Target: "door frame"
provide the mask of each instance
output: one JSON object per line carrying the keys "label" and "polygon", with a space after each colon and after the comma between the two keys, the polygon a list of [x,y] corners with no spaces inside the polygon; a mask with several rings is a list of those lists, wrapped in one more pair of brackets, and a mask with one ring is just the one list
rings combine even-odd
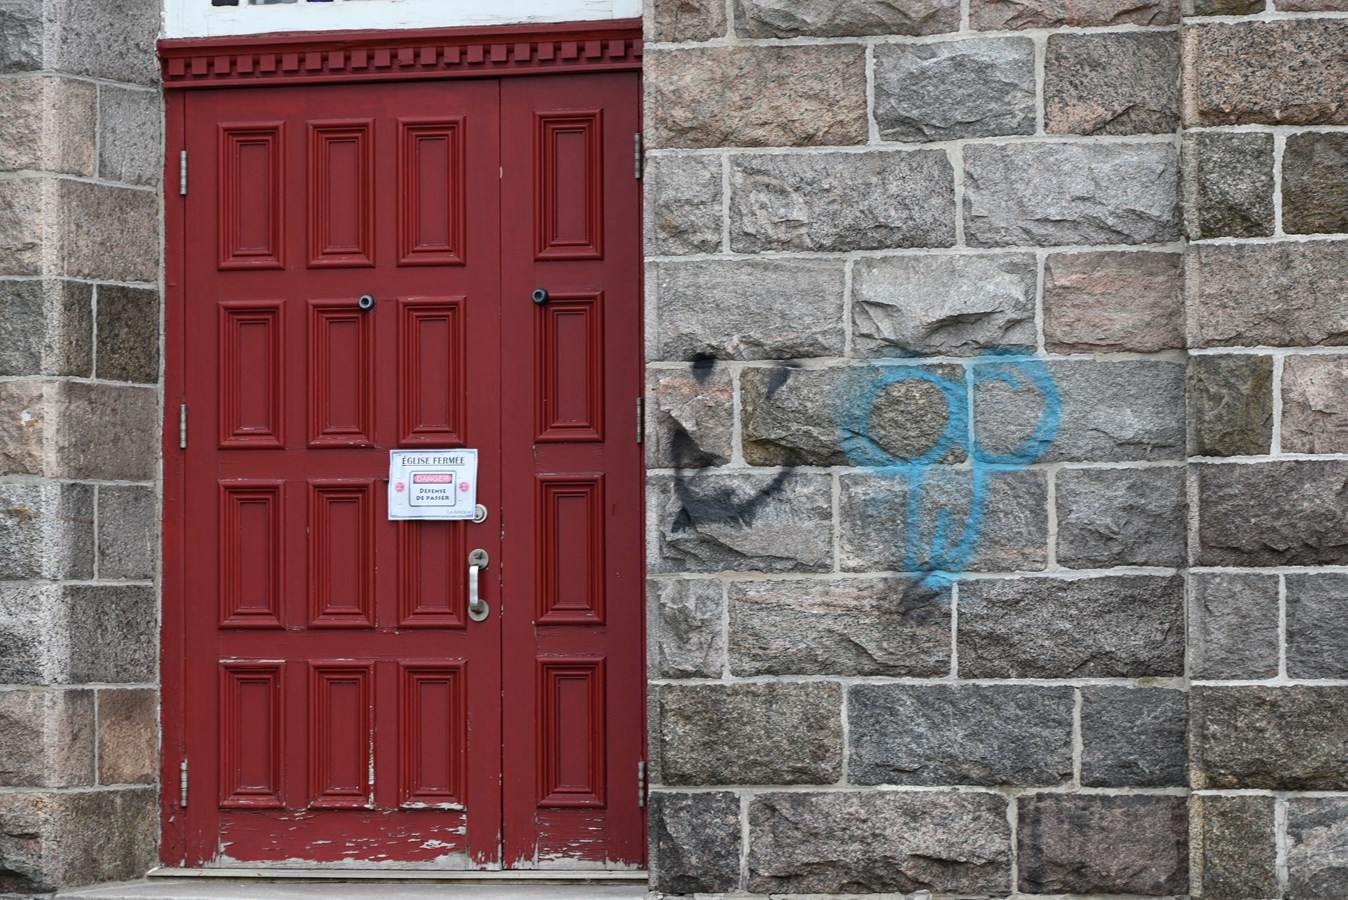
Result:
{"label": "door frame", "polygon": [[[604,72],[640,72],[642,59],[641,20],[628,19],[557,24],[391,31],[341,31],[220,38],[167,39],[157,42],[165,100],[164,234],[165,248],[163,495],[160,648],[161,757],[160,766],[161,864],[174,868],[184,866],[189,839],[184,808],[185,710],[186,658],[184,510],[186,487],[185,455],[180,446],[180,404],[185,403],[186,343],[186,198],[184,185],[195,175],[182,171],[181,154],[185,152],[187,91],[205,89],[390,81],[429,80]],[[205,433],[208,423],[192,423],[198,435]]]}

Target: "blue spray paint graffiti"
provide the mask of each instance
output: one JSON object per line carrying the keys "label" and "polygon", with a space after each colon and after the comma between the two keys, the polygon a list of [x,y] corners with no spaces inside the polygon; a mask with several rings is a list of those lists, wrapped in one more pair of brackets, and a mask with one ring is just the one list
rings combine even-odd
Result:
{"label": "blue spray paint graffiti", "polygon": [[[1041,458],[1055,439],[1061,420],[1061,400],[1057,387],[1044,362],[1029,355],[993,352],[971,364],[964,379],[956,382],[929,369],[903,365],[877,365],[859,369],[841,384],[835,402],[835,414],[841,445],[850,463],[905,482],[907,499],[901,538],[904,549],[904,568],[929,588],[943,588],[967,567],[973,556],[988,507],[992,474],[1024,468]],[[937,439],[918,455],[906,459],[899,456],[877,443],[872,420],[884,392],[903,382],[926,382],[940,394],[946,406],[945,427]],[[1042,409],[1034,427],[1015,448],[999,452],[980,445],[972,431],[971,400],[980,386],[1000,382],[1016,392],[1038,393]],[[924,515],[941,486],[955,478],[969,478],[968,505],[962,524],[955,524],[950,506],[936,506],[932,516]],[[942,465],[958,447],[967,453],[971,472]]]}

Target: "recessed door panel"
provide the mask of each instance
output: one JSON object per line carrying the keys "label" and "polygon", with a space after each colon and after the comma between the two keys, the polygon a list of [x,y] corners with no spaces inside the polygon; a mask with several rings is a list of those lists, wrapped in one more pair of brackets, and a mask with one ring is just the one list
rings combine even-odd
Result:
{"label": "recessed door panel", "polygon": [[283,241],[285,225],[284,122],[245,123],[220,125],[219,203],[216,217],[219,234],[219,268],[224,269],[284,269]]}
{"label": "recessed door panel", "polygon": [[466,262],[464,229],[466,219],[464,173],[464,122],[460,119],[421,121],[400,119],[398,123],[399,136],[398,157],[400,213],[398,219],[399,264],[407,266],[436,265],[458,265]]}
{"label": "recessed door panel", "polygon": [[309,265],[344,267],[372,265],[373,207],[372,203],[373,175],[372,137],[373,121],[369,119],[309,122],[310,179],[308,220],[310,237]]}
{"label": "recessed door panel", "polygon": [[400,298],[399,365],[399,430],[401,447],[423,446],[445,448],[465,446],[466,339],[468,331],[467,310],[470,305],[464,297]]}
{"label": "recessed door panel", "polygon": [[551,297],[538,313],[536,353],[540,378],[537,393],[538,441],[603,441],[604,408],[604,339],[602,294],[568,293]]}
{"label": "recessed door panel", "polygon": [[282,304],[278,301],[266,302],[233,301],[220,303],[220,369],[219,380],[220,440],[222,447],[230,449],[271,449],[284,447],[283,408],[284,404]]}
{"label": "recessed door panel", "polygon": [[373,754],[372,662],[331,661],[310,664],[309,736],[311,779],[311,807],[318,809],[354,809],[373,807],[371,766]]}
{"label": "recessed door panel", "polygon": [[310,514],[308,530],[310,627],[370,627],[374,625],[374,511],[373,482],[357,481],[310,481]]}
{"label": "recessed door panel", "polygon": [[372,322],[357,306],[356,297],[345,301],[335,300],[311,301],[309,305],[309,376],[307,380],[309,402],[309,447],[373,446],[374,363],[372,357],[373,343]]}
{"label": "recessed door panel", "polygon": [[282,664],[233,662],[220,665],[220,804],[221,808],[264,809],[279,808],[284,805],[282,778],[284,750],[283,745]]}
{"label": "recessed door panel", "polygon": [[460,660],[439,663],[405,663],[400,666],[400,700],[402,716],[398,735],[401,746],[399,784],[401,806],[409,808],[461,809],[466,801],[466,701],[468,688],[466,667]]}
{"label": "recessed door panel", "polygon": [[536,113],[535,164],[536,206],[536,253],[538,259],[597,259],[602,257],[604,218],[602,175],[603,171],[603,113],[601,109],[579,111],[549,111]]}
{"label": "recessed door panel", "polygon": [[538,806],[543,807],[604,807],[605,750],[604,717],[605,690],[603,658],[544,658],[539,660],[539,703],[538,756],[540,763],[538,786]]}
{"label": "recessed door panel", "polygon": [[219,561],[222,626],[236,628],[282,628],[282,598],[284,594],[283,483],[278,481],[258,482],[227,482],[221,485],[221,511]]}

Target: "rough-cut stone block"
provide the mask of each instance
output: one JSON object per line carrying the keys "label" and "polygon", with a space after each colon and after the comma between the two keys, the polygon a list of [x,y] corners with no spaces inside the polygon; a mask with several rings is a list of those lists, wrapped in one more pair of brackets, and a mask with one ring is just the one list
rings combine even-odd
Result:
{"label": "rough-cut stone block", "polygon": [[59,255],[58,272],[67,276],[133,282],[156,282],[160,270],[159,197],[156,191],[115,187],[87,182],[61,180],[56,185],[56,213],[60,218],[60,245],[51,249]]}
{"label": "rough-cut stone block", "polygon": [[44,68],[43,38],[44,0],[7,0],[0,8],[0,34],[4,34],[4,40],[0,42],[0,72],[9,73],[30,71]]}
{"label": "rough-cut stone block", "polygon": [[1183,468],[1152,468],[1138,469],[1061,470],[1056,479],[1058,535],[1057,556],[1060,565],[1072,568],[1102,568],[1125,565],[1181,567],[1185,561],[1185,497]]}
{"label": "rough-cut stone block", "polygon": [[94,782],[94,705],[92,692],[80,690],[0,690],[0,732],[6,739],[0,743],[0,785],[11,787],[66,787],[90,785]]}
{"label": "rough-cut stone block", "polygon": [[1315,12],[1319,11],[1338,12],[1348,11],[1348,4],[1343,0],[1275,0],[1275,6],[1279,11],[1294,12]]}
{"label": "rough-cut stone block", "polygon": [[795,0],[735,0],[735,31],[738,36],[749,38],[834,37],[869,35],[922,35],[957,31],[959,27],[959,4],[953,0],[832,0],[828,2],[799,2]]}
{"label": "rough-cut stone block", "polygon": [[1006,818],[1006,798],[991,793],[849,791],[825,793],[771,793],[754,796],[750,806],[749,891],[780,894],[934,891],[943,894],[999,895],[1005,891],[1010,872],[1010,828]]}
{"label": "rough-cut stone block", "polygon": [[0,581],[0,684],[44,685],[62,682],[68,651],[64,607],[59,598],[60,586],[37,583],[9,583]]}
{"label": "rough-cut stone block", "polygon": [[0,578],[10,580],[53,579],[89,579],[94,577],[94,489],[90,485],[48,482],[40,484],[0,483]]}
{"label": "rough-cut stone block", "polygon": [[[1141,461],[1183,458],[1185,445],[1184,363],[1158,360],[1111,361],[1073,360],[1046,363],[1046,369],[1060,399],[1055,405],[1043,386],[1027,375],[1013,384],[997,376],[1003,369],[990,368],[988,377],[978,377],[979,364],[975,364],[974,423],[975,438],[984,455],[1016,453],[1017,458],[1033,461]],[[1034,437],[1052,416],[1059,416],[1059,425],[1052,439]]]}
{"label": "rough-cut stone block", "polygon": [[1348,50],[1348,21],[1303,19],[1294,21],[1191,25],[1183,30],[1184,121],[1186,125],[1225,125],[1258,123],[1291,125],[1348,124],[1348,69],[1337,62]]}
{"label": "rough-cut stone block", "polygon": [[97,291],[97,377],[106,380],[146,383],[157,383],[159,379],[160,300],[157,290],[107,285],[100,285]]}
{"label": "rough-cut stone block", "polygon": [[1281,449],[1286,452],[1319,453],[1348,453],[1348,356],[1291,355],[1285,358],[1282,381]]}
{"label": "rough-cut stone block", "polygon": [[1184,668],[1184,583],[1178,576],[1112,576],[1077,580],[1027,578],[1014,581],[967,581],[960,584],[958,650],[961,676],[976,678],[1150,677],[1182,675]]}
{"label": "rough-cut stone block", "polygon": [[909,685],[854,685],[848,692],[849,744],[848,779],[855,784],[1051,786],[1067,782],[1072,778],[1072,726],[1074,698],[1073,689],[1020,686]]}
{"label": "rough-cut stone block", "polygon": [[43,384],[22,382],[0,382],[0,475],[42,475],[44,470],[43,450],[45,421],[48,414]]}
{"label": "rough-cut stone block", "polygon": [[659,359],[704,361],[711,359],[783,359],[842,355],[844,264],[837,260],[761,260],[665,262],[648,265],[648,284],[655,302],[656,333],[650,345]]}
{"label": "rough-cut stone block", "polygon": [[1182,15],[1186,17],[1195,16],[1231,16],[1250,15],[1264,12],[1266,7],[1265,0],[1181,0],[1180,4]]}
{"label": "rough-cut stone block", "polygon": [[649,487],[651,572],[765,571],[770,572],[826,571],[832,567],[831,534],[831,487],[828,475],[804,475],[782,472],[773,475],[741,474],[722,476],[711,473],[693,476],[652,478]]}
{"label": "rough-cut stone block", "polygon": [[163,102],[158,92],[120,88],[104,84],[100,89],[99,104],[100,127],[98,164],[100,177],[107,180],[146,185],[159,185],[163,170],[163,141],[162,132]]}
{"label": "rough-cut stone block", "polygon": [[724,592],[721,582],[714,580],[651,580],[647,582],[648,613],[647,617],[648,657],[652,678],[719,677],[724,667],[724,637],[723,632]]}
{"label": "rough-cut stone block", "polygon": [[1043,471],[1012,471],[988,473],[977,481],[969,470],[935,467],[913,472],[901,470],[849,473],[840,477],[840,565],[844,571],[897,571],[923,578],[939,573],[1042,570],[1047,562],[1047,483]]}
{"label": "rough-cut stone block", "polygon": [[13,892],[22,897],[50,892],[62,887],[139,878],[154,864],[159,833],[157,792],[153,788],[65,793],[20,792],[0,794],[0,883],[0,896]]}
{"label": "rough-cut stone block", "polygon": [[647,133],[653,147],[784,146],[850,145],[864,143],[867,137],[865,51],[861,45],[814,45],[810,46],[726,47],[648,52],[644,59]]}
{"label": "rough-cut stone block", "polygon": [[57,229],[48,219],[51,198],[56,189],[52,180],[37,178],[20,178],[0,182],[0,274],[25,276],[45,274],[48,267],[48,247]]}
{"label": "rough-cut stone block", "polygon": [[875,117],[882,139],[900,141],[925,141],[1035,133],[1035,102],[1034,47],[1030,38],[984,38],[922,44],[878,44],[875,49]]}
{"label": "rough-cut stone block", "polygon": [[54,375],[91,376],[93,355],[92,285],[59,280],[0,281],[0,308],[5,312],[0,321],[0,375]]}
{"label": "rough-cut stone block", "polygon": [[69,623],[69,661],[67,677],[71,683],[150,683],[157,679],[158,639],[158,592],[151,586],[68,585],[62,589]]}
{"label": "rough-cut stone block", "polygon": [[101,579],[128,579],[151,580],[157,572],[158,527],[160,508],[154,488],[145,487],[104,485],[99,487],[98,544],[98,572]]}
{"label": "rough-cut stone block", "polygon": [[677,793],[657,790],[649,796],[650,843],[651,855],[649,883],[652,890],[676,894],[686,894],[731,891],[739,887],[741,843],[740,800],[733,792]]}
{"label": "rough-cut stone block", "polygon": [[1307,346],[1348,344],[1348,241],[1301,241],[1258,244],[1191,244],[1186,255],[1187,296],[1190,306],[1190,340],[1195,346]]}
{"label": "rough-cut stone block", "polygon": [[1184,346],[1181,255],[1143,251],[1102,251],[1048,255],[1045,264],[1043,299],[1043,324],[1047,350],[1059,353],[1087,353],[1117,351],[1152,352]]}
{"label": "rough-cut stone block", "polygon": [[685,369],[661,369],[648,371],[647,384],[649,425],[645,437],[647,464],[653,467],[696,468],[722,465],[730,461],[733,438],[733,389],[729,370],[708,364],[699,364]]}
{"label": "rough-cut stone block", "polygon": [[160,75],[155,45],[162,24],[162,9],[157,3],[140,0],[110,4],[100,0],[47,0],[47,59],[49,68],[81,75],[158,87]]}
{"label": "rough-cut stone block", "polygon": [[964,356],[994,349],[1033,349],[1035,344],[1035,314],[1036,264],[1033,256],[1026,254],[887,257],[857,260],[853,267],[852,326],[854,355],[870,357],[904,357],[925,355]]}
{"label": "rough-cut stone block", "polygon": [[726,20],[726,5],[723,0],[656,0],[651,5],[650,15],[647,19],[648,39],[654,42],[669,42],[702,41],[725,35],[727,27]]}
{"label": "rough-cut stone block", "polygon": [[1266,796],[1215,796],[1197,795],[1191,799],[1191,816],[1193,820],[1195,895],[1207,900],[1245,900],[1278,896],[1275,866],[1274,799]]}
{"label": "rough-cut stone block", "polygon": [[158,692],[148,689],[102,690],[97,691],[98,715],[98,756],[99,784],[153,784],[157,779],[159,707]]}
{"label": "rough-cut stone block", "polygon": [[1011,29],[1108,26],[1129,24],[1142,25],[1172,25],[1179,21],[1179,0],[1086,0],[970,0],[970,24],[973,29],[997,31]]}
{"label": "rough-cut stone block", "polygon": [[1216,356],[1202,355],[1190,357],[1187,377],[1188,441],[1189,454],[1199,456],[1233,456],[1266,454],[1271,448],[1273,418],[1272,357],[1241,354]]}
{"label": "rough-cut stone block", "polygon": [[1348,575],[1340,574],[1287,575],[1286,584],[1286,633],[1287,673],[1291,678],[1348,678]]}
{"label": "rough-cut stone block", "polygon": [[1196,132],[1184,134],[1182,154],[1182,179],[1185,235],[1192,240],[1207,238],[1270,236],[1274,230],[1274,208],[1273,135],[1265,133]]}
{"label": "rough-cut stone block", "polygon": [[1197,562],[1198,566],[1348,565],[1348,463],[1339,461],[1290,461],[1255,464],[1195,464],[1189,470],[1197,476],[1199,523]]}
{"label": "rough-cut stone block", "polygon": [[1279,639],[1278,579],[1275,575],[1202,573],[1190,575],[1189,636],[1190,676],[1197,679],[1232,680],[1251,680],[1275,677],[1278,673]]}
{"label": "rough-cut stone block", "polygon": [[1305,900],[1338,900],[1348,895],[1348,815],[1348,802],[1341,798],[1296,798],[1289,799],[1287,813],[1287,891],[1285,896]]}
{"label": "rough-cut stone block", "polygon": [[1045,130],[1052,134],[1141,134],[1174,132],[1179,126],[1179,60],[1177,35],[1172,32],[1134,32],[1110,34],[1061,34],[1048,36],[1045,61]]}
{"label": "rough-cut stone block", "polygon": [[954,174],[948,158],[942,150],[859,152],[855,153],[740,155],[731,157],[729,227],[731,250],[748,253],[789,250],[842,252],[900,247],[945,247],[955,244]]}
{"label": "rough-cut stone block", "polygon": [[1348,135],[1336,134],[1307,133],[1288,136],[1282,162],[1282,220],[1285,231],[1290,234],[1335,233],[1348,231],[1348,200],[1342,187],[1348,178]]}
{"label": "rough-cut stone block", "polygon": [[156,477],[160,435],[159,400],[155,388],[78,383],[66,383],[56,386],[53,402],[57,428],[54,449],[56,472],[74,478],[108,480],[150,480]]}
{"label": "rough-cut stone block", "polygon": [[721,250],[723,207],[723,178],[721,158],[714,156],[684,156],[654,155],[647,158],[643,178],[645,197],[645,251],[648,256],[676,255],[694,253],[712,253]]}
{"label": "rough-cut stone block", "polygon": [[657,783],[668,785],[789,784],[830,784],[840,778],[842,756],[841,687],[835,683],[773,683],[765,684],[735,684],[665,685],[655,687],[653,738],[659,743]]}
{"label": "rough-cut stone block", "polygon": [[972,146],[965,148],[965,235],[972,246],[1106,244],[1136,244],[1172,241],[1178,238],[1176,149],[1168,143],[1106,144],[1080,143],[1037,143],[993,146]]}
{"label": "rough-cut stone block", "polygon": [[7,580],[24,580],[43,577],[47,568],[45,554],[52,518],[47,515],[42,487],[35,484],[0,484],[0,576]]}
{"label": "rough-cut stone block", "polygon": [[931,589],[900,578],[852,578],[848,579],[732,582],[729,588],[729,668],[734,675],[830,675],[943,676],[950,671],[951,606],[949,589]]}
{"label": "rough-cut stone block", "polygon": [[[844,465],[897,464],[939,453],[941,462],[954,463],[964,459],[965,430],[961,420],[950,422],[950,406],[939,384],[955,385],[963,397],[963,371],[959,366],[808,369],[789,367],[751,368],[741,371],[743,455],[751,465]],[[942,454],[939,447],[946,445],[950,448]]]}
{"label": "rough-cut stone block", "polygon": [[1343,791],[1348,788],[1348,720],[1342,713],[1348,701],[1348,687],[1335,686],[1233,687],[1193,686],[1191,696],[1191,771],[1194,788]]}
{"label": "rough-cut stone block", "polygon": [[[32,170],[91,176],[95,173],[95,155],[97,143],[97,86],[87,82],[52,76],[34,76],[0,80],[0,171]],[[7,44],[15,36],[0,25],[0,31]],[[162,150],[156,145],[154,153],[162,159]]]}
{"label": "rough-cut stone block", "polygon": [[1082,690],[1081,735],[1083,740],[1081,784],[1092,787],[1178,787],[1187,785],[1186,763],[1187,694],[1182,690],[1114,687],[1087,687]]}
{"label": "rough-cut stone block", "polygon": [[1019,799],[1018,849],[1020,890],[1032,893],[1063,894],[1103,894],[1182,895],[1188,892],[1188,819],[1185,798],[1164,796],[1091,796],[1042,794]]}

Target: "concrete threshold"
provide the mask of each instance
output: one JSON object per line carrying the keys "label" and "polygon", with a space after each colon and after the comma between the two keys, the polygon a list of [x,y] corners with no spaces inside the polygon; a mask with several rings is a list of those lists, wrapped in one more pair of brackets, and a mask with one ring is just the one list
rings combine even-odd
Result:
{"label": "concrete threshold", "polygon": [[647,896],[646,883],[618,884],[569,883],[564,884],[443,883],[318,880],[301,883],[261,882],[257,880],[238,881],[220,878],[158,878],[149,880],[62,892],[56,897],[85,900],[636,900]]}

